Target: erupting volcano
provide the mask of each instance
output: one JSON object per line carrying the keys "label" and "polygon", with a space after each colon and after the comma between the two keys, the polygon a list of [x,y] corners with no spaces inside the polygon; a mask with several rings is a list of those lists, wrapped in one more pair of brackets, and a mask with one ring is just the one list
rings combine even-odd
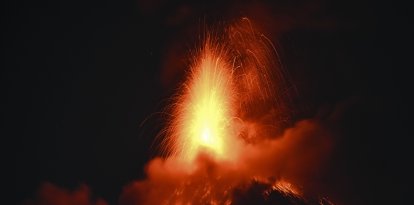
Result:
{"label": "erupting volcano", "polygon": [[189,68],[188,75],[171,107],[171,120],[164,132],[165,136],[161,144],[165,157],[153,159],[148,165],[146,171],[149,177],[145,180],[136,182],[126,188],[120,201],[126,204],[281,204],[329,204],[328,199],[311,196],[301,183],[303,178],[308,178],[315,170],[321,160],[330,149],[329,134],[321,129],[318,123],[311,120],[304,120],[280,133],[282,120],[288,116],[288,82],[277,62],[277,53],[269,39],[256,31],[249,19],[246,18],[222,29],[220,35],[207,34],[201,46],[193,56],[193,62]]}
{"label": "erupting volcano", "polygon": [[[285,205],[312,204],[332,204],[317,184],[321,166],[330,153],[332,146],[331,134],[322,121],[315,119],[307,119],[294,122],[292,118],[291,98],[295,90],[281,66],[276,48],[267,37],[258,31],[248,18],[242,19],[205,33],[198,48],[192,53],[186,76],[166,112],[168,120],[165,128],[159,133],[159,155],[147,163],[145,170],[146,178],[131,183],[125,187],[119,199],[119,205],[253,205],[280,204]],[[37,200],[26,202],[31,205],[96,204],[107,204],[102,200],[91,200],[88,187],[84,186],[72,193],[47,183],[40,190]]]}
{"label": "erupting volcano", "polygon": [[7,149],[5,170],[11,170],[14,192],[4,204],[37,205],[249,205],[409,204],[412,172],[410,168],[413,113],[410,95],[413,86],[410,72],[413,37],[410,6],[398,2],[364,1],[295,1],[275,0],[185,1],[143,0],[121,1],[58,1],[18,1],[4,4],[3,32],[4,61],[2,68],[3,98],[3,139]]}

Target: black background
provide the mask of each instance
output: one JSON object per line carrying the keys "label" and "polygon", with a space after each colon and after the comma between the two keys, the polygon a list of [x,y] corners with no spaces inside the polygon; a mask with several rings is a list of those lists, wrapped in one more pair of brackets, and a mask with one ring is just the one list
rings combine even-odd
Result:
{"label": "black background", "polygon": [[[182,77],[182,70],[163,78],[166,59],[170,53],[185,51],[181,49],[171,51],[171,45],[182,44],[191,48],[198,33],[182,32],[191,27],[197,27],[206,19],[224,21],[230,17],[249,15],[246,11],[231,9],[240,4],[255,4],[250,2],[224,2],[196,3],[188,1],[170,2],[164,1],[52,1],[4,2],[2,43],[4,61],[1,77],[3,91],[2,110],[4,119],[2,136],[7,158],[14,157],[15,203],[32,197],[41,183],[47,181],[72,190],[81,183],[89,184],[94,194],[115,205],[123,186],[143,176],[143,167],[153,153],[150,147],[152,140],[165,122],[156,113],[161,111]],[[412,24],[407,5],[374,1],[346,1],[333,3],[329,1],[271,1],[262,3],[274,14],[275,21],[299,22],[284,30],[274,38],[282,55],[282,61],[297,86],[303,109],[295,118],[300,119],[314,116],[339,104],[350,102],[337,122],[337,145],[329,166],[330,174],[323,180],[332,186],[341,200],[357,204],[385,204],[389,203],[406,204],[409,197],[411,153],[410,110],[412,55]],[[315,9],[311,15],[299,18],[302,11],[297,7]],[[309,22],[329,22],[327,28],[315,26]],[[273,22],[261,22],[269,26]],[[186,53],[177,56],[185,58]]]}

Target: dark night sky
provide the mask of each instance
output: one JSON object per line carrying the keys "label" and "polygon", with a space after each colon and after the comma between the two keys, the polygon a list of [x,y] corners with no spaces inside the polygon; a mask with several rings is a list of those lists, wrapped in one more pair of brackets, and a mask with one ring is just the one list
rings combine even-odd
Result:
{"label": "dark night sky", "polygon": [[[242,9],[234,11],[235,2],[198,4],[187,1],[172,3],[164,1],[137,1],[96,1],[6,2],[2,16],[2,47],[5,53],[1,79],[3,91],[2,110],[4,118],[2,139],[11,144],[9,157],[14,156],[15,203],[32,197],[41,183],[47,181],[71,189],[82,183],[89,185],[95,194],[115,205],[124,185],[143,176],[143,166],[151,156],[150,143],[162,126],[164,120],[150,114],[163,110],[166,99],[171,96],[183,71],[163,79],[166,60],[171,53],[184,51],[171,49],[180,42],[190,49],[193,44],[182,39],[194,39],[190,27],[199,27],[202,18],[225,21],[229,13],[239,15],[249,14]],[[411,78],[409,74],[412,67],[412,24],[407,6],[394,3],[347,1],[332,3],[328,1],[280,1],[266,4],[276,22],[288,20],[287,26],[275,39],[282,55],[282,61],[297,86],[300,102],[297,119],[314,116],[339,104],[349,102],[336,126],[338,132],[336,149],[325,181],[339,186],[336,190],[342,190],[342,197],[354,202],[366,204],[377,204],[394,202],[402,204],[409,193],[410,156],[412,147],[408,142],[411,137],[410,110]],[[308,7],[311,11],[308,16],[301,15]],[[138,125],[147,118],[148,122],[143,127]],[[328,22],[326,26],[318,26],[318,22]],[[262,22],[268,26],[273,27],[272,22]],[[184,58],[185,53],[176,56]]]}

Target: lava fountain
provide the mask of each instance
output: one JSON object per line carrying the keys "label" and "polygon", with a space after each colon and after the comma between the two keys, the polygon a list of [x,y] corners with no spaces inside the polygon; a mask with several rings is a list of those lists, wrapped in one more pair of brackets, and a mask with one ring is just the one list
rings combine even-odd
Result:
{"label": "lava fountain", "polygon": [[235,104],[236,100],[233,75],[231,61],[227,56],[226,49],[220,46],[215,46],[211,40],[206,40],[204,47],[200,49],[200,53],[191,68],[188,79],[182,87],[182,93],[179,97],[174,109],[174,118],[171,125],[167,144],[171,150],[171,154],[184,162],[191,163],[199,153],[204,153],[217,160],[229,160],[234,159],[237,155],[237,147],[235,145],[237,133],[234,125],[235,113]]}

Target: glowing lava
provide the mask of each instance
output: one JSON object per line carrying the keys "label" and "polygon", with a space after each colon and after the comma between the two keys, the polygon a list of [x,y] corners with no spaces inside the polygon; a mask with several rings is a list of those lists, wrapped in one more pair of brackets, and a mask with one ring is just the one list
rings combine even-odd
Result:
{"label": "glowing lava", "polygon": [[230,142],[234,145],[235,135],[232,121],[234,117],[234,96],[231,94],[234,93],[233,85],[232,68],[227,62],[225,50],[218,48],[212,48],[208,40],[191,68],[189,77],[184,85],[183,93],[179,97],[175,112],[172,129],[172,134],[173,154],[187,162],[191,162],[196,158],[198,154],[207,154],[215,159],[224,160],[228,160],[234,157],[235,147],[230,150]]}

